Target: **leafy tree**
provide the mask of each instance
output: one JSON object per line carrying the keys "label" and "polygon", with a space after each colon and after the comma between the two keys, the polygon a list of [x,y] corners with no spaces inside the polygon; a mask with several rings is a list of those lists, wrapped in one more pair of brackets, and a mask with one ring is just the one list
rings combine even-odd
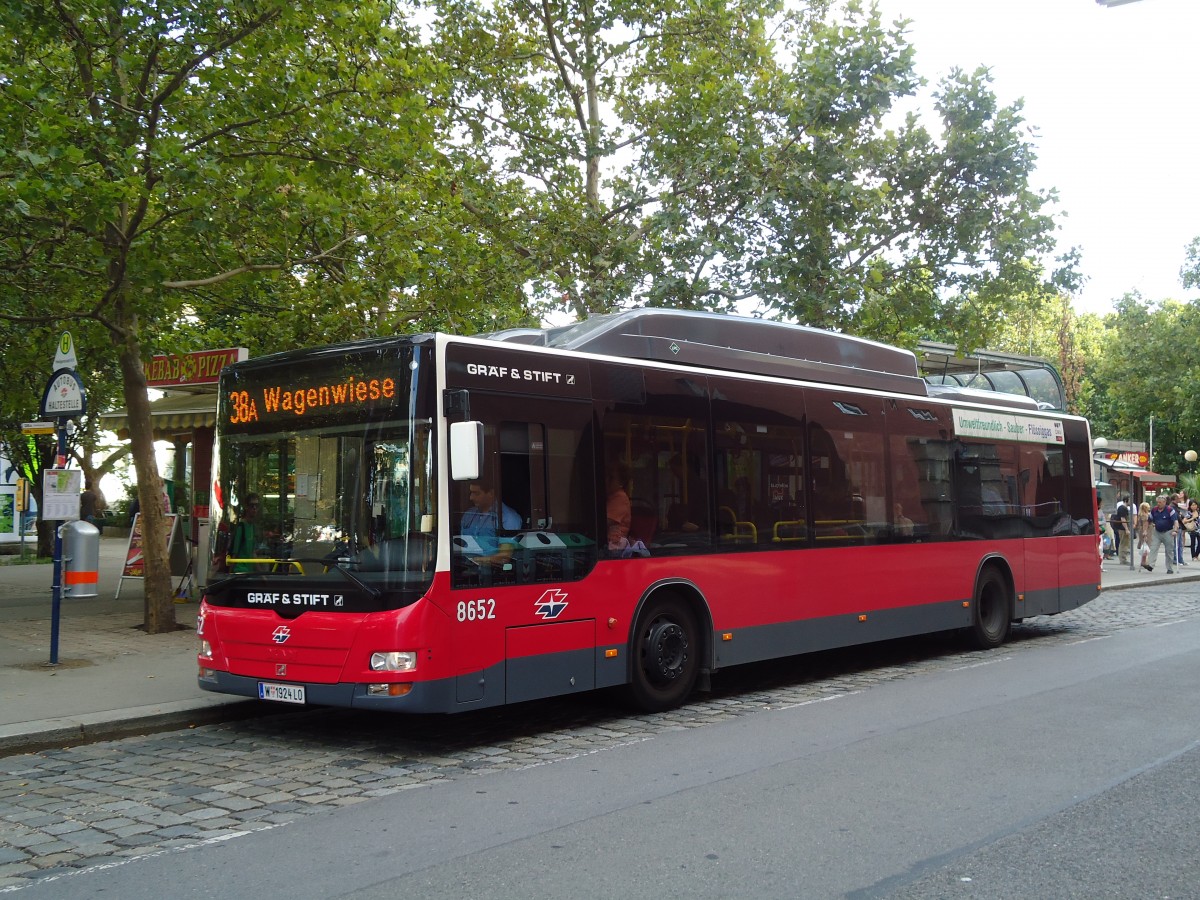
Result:
{"label": "leafy tree", "polygon": [[[1098,397],[1105,393],[1107,387],[1095,378],[1094,372],[1097,364],[1103,357],[1106,344],[1106,332],[1103,318],[1095,313],[1079,314],[1068,305],[1064,310],[1059,335],[1058,355],[1060,370],[1068,384],[1068,411],[1090,418]],[[1099,433],[1093,424],[1093,434]]]}
{"label": "leafy tree", "polygon": [[[696,4],[673,0],[590,2],[583,0],[445,0],[438,5],[437,44],[457,78],[453,99],[466,205],[485,232],[535,263],[532,291],[548,305],[583,315],[631,303],[730,310],[752,303],[777,316],[908,343],[936,332],[982,346],[988,325],[1009,310],[1015,295],[1035,289],[1045,280],[1034,260],[1051,245],[1050,195],[1037,194],[1027,182],[1036,160],[1019,106],[1000,107],[983,72],[954,74],[938,89],[940,127],[934,134],[911,116],[893,130],[884,123],[918,84],[900,26],[884,26],[876,9],[814,1],[799,9],[769,0]],[[508,216],[472,178],[492,170],[512,188],[532,190],[531,204]]]}
{"label": "leafy tree", "polygon": [[[162,511],[142,362],[154,349],[183,349],[225,311],[240,316],[266,336],[289,330],[295,341],[373,333],[431,317],[469,317],[478,286],[490,283],[497,307],[518,318],[524,310],[523,273],[485,264],[490,248],[463,226],[452,173],[434,145],[442,129],[440,69],[392,4],[378,0],[292,4],[261,0],[222,3],[76,0],[2,1],[0,5],[0,192],[0,317],[19,326],[99,323],[107,337],[109,366],[119,373],[146,531],[160,531]],[[175,627],[167,560],[156,541],[146,543],[146,626],[153,633]],[[473,248],[462,267],[450,262]]]}
{"label": "leafy tree", "polygon": [[1053,275],[1050,283],[1036,285],[1032,290],[1014,295],[1006,315],[998,317],[986,330],[988,349],[1043,358],[1053,364],[1062,378],[1068,412],[1088,415],[1094,384],[1089,377],[1088,362],[1095,360],[1102,344],[1104,329],[1102,321],[1095,315],[1079,315],[1073,307],[1071,295],[1082,284],[1078,270],[1079,254],[1073,249],[1059,259],[1060,267]]}
{"label": "leafy tree", "polygon": [[1186,449],[1200,449],[1200,384],[1187,363],[1189,350],[1200,327],[1200,305],[1168,300],[1151,304],[1136,294],[1128,294],[1116,303],[1116,311],[1105,318],[1106,331],[1103,351],[1094,361],[1093,382],[1105,388],[1094,393],[1091,412],[1094,433],[1124,440],[1147,440],[1151,416],[1154,421],[1154,458],[1150,463],[1157,471],[1178,472]]}
{"label": "leafy tree", "polygon": [[1185,288],[1193,288],[1200,287],[1200,236],[1190,242],[1185,252],[1185,262],[1179,273],[1181,282]]}

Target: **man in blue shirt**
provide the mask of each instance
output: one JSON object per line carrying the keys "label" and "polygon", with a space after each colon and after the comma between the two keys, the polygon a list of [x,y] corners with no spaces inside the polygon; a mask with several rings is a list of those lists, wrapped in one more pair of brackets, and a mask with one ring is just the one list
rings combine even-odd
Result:
{"label": "man in blue shirt", "polygon": [[494,484],[486,480],[477,480],[469,483],[469,495],[472,505],[462,516],[461,535],[474,537],[485,555],[473,558],[473,562],[483,565],[503,565],[511,557],[515,544],[511,540],[497,537],[497,531],[518,531],[523,523],[520,514],[505,504],[496,501]]}
{"label": "man in blue shirt", "polygon": [[1150,517],[1153,528],[1151,533],[1149,562],[1142,565],[1148,571],[1153,571],[1160,545],[1165,549],[1167,574],[1174,574],[1175,536],[1179,527],[1178,514],[1173,504],[1168,504],[1166,494],[1157,495],[1155,506],[1150,511]]}

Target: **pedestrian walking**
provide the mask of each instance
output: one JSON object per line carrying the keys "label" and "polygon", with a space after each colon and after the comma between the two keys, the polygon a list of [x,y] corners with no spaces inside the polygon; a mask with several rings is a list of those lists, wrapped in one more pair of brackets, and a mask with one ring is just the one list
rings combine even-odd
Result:
{"label": "pedestrian walking", "polygon": [[1160,545],[1164,550],[1168,574],[1174,574],[1175,564],[1176,541],[1179,528],[1179,519],[1178,512],[1173,504],[1167,504],[1167,495],[1159,494],[1149,514],[1152,527],[1150,531],[1150,553],[1148,562],[1142,565],[1148,571],[1153,571]]}
{"label": "pedestrian walking", "polygon": [[1176,560],[1179,565],[1186,566],[1185,552],[1185,524],[1188,518],[1188,498],[1186,492],[1176,494],[1174,500],[1179,522],[1179,526],[1176,532]]}
{"label": "pedestrian walking", "polygon": [[1151,507],[1148,502],[1142,501],[1139,506],[1134,528],[1137,542],[1137,549],[1141,553],[1140,565],[1145,569],[1151,569],[1148,563],[1150,542],[1150,532],[1152,528],[1150,520],[1150,511]]}
{"label": "pedestrian walking", "polygon": [[1130,556],[1132,539],[1128,528],[1130,516],[1129,496],[1120,497],[1110,520],[1116,546],[1116,551],[1121,565],[1128,565]]}
{"label": "pedestrian walking", "polygon": [[1188,512],[1182,521],[1189,543],[1189,554],[1192,562],[1196,561],[1200,555],[1200,502],[1192,498],[1188,504]]}

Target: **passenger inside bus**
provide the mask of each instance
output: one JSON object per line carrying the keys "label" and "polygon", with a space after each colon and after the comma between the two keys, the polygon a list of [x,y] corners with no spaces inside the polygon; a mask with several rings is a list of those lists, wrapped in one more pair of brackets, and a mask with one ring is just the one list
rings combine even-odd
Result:
{"label": "passenger inside bus", "polygon": [[608,550],[619,553],[629,546],[629,536],[632,518],[632,508],[629,495],[626,490],[629,479],[628,468],[621,462],[615,461],[609,464],[606,481],[606,515]]}
{"label": "passenger inside bus", "polygon": [[[239,506],[236,520],[226,533],[228,538],[218,541],[218,558],[213,561],[218,572],[247,573],[261,570],[262,566],[249,561],[267,555],[266,536],[259,519],[261,500],[258,494],[249,492]],[[228,560],[242,560],[239,562],[228,562]],[[224,522],[221,527],[227,527]]]}

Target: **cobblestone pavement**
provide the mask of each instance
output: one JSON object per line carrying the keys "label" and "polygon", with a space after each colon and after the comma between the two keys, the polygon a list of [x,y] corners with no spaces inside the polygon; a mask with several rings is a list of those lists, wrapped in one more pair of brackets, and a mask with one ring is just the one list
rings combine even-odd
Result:
{"label": "cobblestone pavement", "polygon": [[[281,825],[321,810],[353,804],[438,780],[458,779],[485,772],[542,765],[650,738],[665,731],[704,727],[712,723],[863,690],[886,681],[953,669],[989,657],[989,652],[966,651],[951,637],[937,636],[801,657],[719,673],[710,691],[683,708],[663,714],[631,714],[605,695],[539,702],[460,716],[392,717],[341,710],[314,710],[0,759],[0,892],[143,856],[190,848]],[[1086,607],[1057,617],[1037,618],[1015,628],[1012,641],[996,653],[1011,655],[1039,647],[1096,638],[1130,627],[1168,623],[1200,616],[1200,582],[1107,592]]]}

